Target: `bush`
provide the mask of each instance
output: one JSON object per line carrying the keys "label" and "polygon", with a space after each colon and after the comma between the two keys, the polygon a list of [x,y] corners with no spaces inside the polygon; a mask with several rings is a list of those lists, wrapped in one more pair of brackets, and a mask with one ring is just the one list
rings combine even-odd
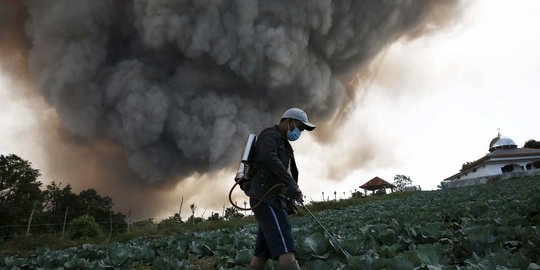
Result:
{"label": "bush", "polygon": [[70,239],[84,239],[102,237],[102,232],[99,226],[96,222],[92,216],[85,215],[71,221],[68,234]]}
{"label": "bush", "polygon": [[224,218],[228,220],[234,219],[237,218],[241,218],[245,216],[241,213],[240,213],[239,209],[238,209],[234,207],[228,207],[230,208],[226,208]]}
{"label": "bush", "polygon": [[190,224],[195,223],[199,223],[203,221],[204,221],[204,219],[200,217],[196,217],[190,216],[186,222]]}
{"label": "bush", "polygon": [[167,230],[176,228],[182,224],[184,223],[181,219],[177,212],[176,214],[174,214],[174,215],[162,220],[158,225],[158,230]]}
{"label": "bush", "polygon": [[218,213],[212,213],[207,219],[207,221],[219,221],[221,218]]}

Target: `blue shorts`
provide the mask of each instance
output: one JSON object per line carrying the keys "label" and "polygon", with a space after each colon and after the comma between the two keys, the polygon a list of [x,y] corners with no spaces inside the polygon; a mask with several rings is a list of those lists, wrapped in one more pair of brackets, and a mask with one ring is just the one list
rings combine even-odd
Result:
{"label": "blue shorts", "polygon": [[[282,206],[277,209],[263,202],[256,208],[252,210],[259,225],[255,246],[255,251],[254,256],[264,259],[270,258],[276,260],[277,260],[280,255],[296,251],[293,237],[291,227],[284,202],[279,203]],[[250,204],[252,207],[260,201],[256,199],[250,199]]]}

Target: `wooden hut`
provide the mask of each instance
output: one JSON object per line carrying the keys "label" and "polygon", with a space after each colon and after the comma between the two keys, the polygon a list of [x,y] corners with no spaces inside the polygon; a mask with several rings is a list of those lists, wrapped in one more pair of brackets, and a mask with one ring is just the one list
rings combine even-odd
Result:
{"label": "wooden hut", "polygon": [[372,191],[372,194],[377,191],[381,191],[385,193],[387,188],[391,189],[393,193],[395,187],[396,186],[376,176],[359,187],[364,190],[364,192],[367,196],[367,190]]}

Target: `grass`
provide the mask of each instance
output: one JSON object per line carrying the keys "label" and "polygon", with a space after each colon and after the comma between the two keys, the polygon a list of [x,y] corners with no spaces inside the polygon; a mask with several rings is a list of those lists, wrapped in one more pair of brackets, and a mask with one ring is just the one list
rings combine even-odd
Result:
{"label": "grass", "polygon": [[386,195],[368,196],[357,197],[346,199],[339,200],[321,201],[313,202],[306,205],[309,209],[309,210],[313,212],[317,211],[334,210],[340,210],[355,205],[374,201],[385,200],[410,196],[415,192],[394,192]]}
{"label": "grass", "polygon": [[31,235],[15,235],[10,240],[6,241],[0,240],[0,254],[4,254],[24,256],[29,256],[39,247],[44,247],[53,250],[59,250],[74,246],[78,246],[85,243],[98,244],[105,244],[110,240],[104,237],[91,239],[77,240],[71,240],[66,238],[62,238],[60,234],[41,234],[35,235],[29,234]]}
{"label": "grass", "polygon": [[[74,246],[80,246],[85,243],[98,244],[106,244],[112,242],[126,242],[136,237],[158,238],[163,237],[168,235],[181,234],[188,232],[210,231],[219,229],[236,228],[248,224],[257,223],[253,216],[242,217],[229,220],[220,220],[210,221],[206,220],[194,224],[190,223],[173,224],[165,226],[159,226],[150,220],[138,222],[131,226],[130,231],[110,237],[106,236],[90,239],[72,240],[64,238],[57,234],[39,235],[16,235],[8,241],[4,241],[0,240],[0,254],[26,256],[30,255],[39,247],[44,247],[53,250],[59,250]],[[315,202],[310,203],[306,205],[312,212],[343,209],[358,204],[381,200],[387,200],[412,195],[412,192],[397,192],[380,196],[367,196],[338,200]],[[299,207],[299,216],[308,215],[307,211]]]}

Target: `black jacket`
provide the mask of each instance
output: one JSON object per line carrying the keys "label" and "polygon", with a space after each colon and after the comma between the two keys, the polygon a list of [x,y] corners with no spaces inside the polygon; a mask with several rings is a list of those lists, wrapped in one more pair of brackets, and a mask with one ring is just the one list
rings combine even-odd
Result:
{"label": "black jacket", "polygon": [[[288,140],[280,131],[277,125],[262,131],[259,135],[255,146],[255,150],[253,158],[252,167],[248,175],[249,183],[245,190],[246,194],[250,197],[258,200],[263,199],[263,201],[270,204],[274,204],[277,200],[280,194],[284,195],[289,190],[293,191],[298,190],[298,172],[294,158],[294,152]],[[272,186],[279,183],[285,183],[286,187],[280,187],[273,189],[264,199],[263,196]],[[289,164],[291,173],[288,172]]]}

